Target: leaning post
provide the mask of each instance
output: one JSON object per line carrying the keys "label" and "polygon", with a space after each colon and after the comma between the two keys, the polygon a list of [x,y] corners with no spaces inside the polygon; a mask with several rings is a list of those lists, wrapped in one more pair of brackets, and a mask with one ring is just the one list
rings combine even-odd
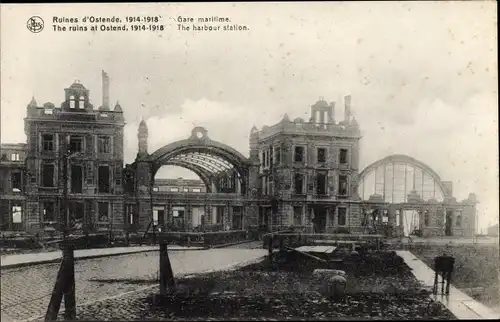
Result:
{"label": "leaning post", "polygon": [[65,310],[64,314],[65,320],[76,320],[76,297],[75,282],[74,259],[74,244],[71,242],[67,242],[63,250],[63,261],[65,261],[65,276],[66,282],[65,287],[64,298]]}
{"label": "leaning post", "polygon": [[167,244],[167,240],[162,240],[160,246],[160,295],[167,295],[167,290],[171,290],[175,289],[175,282],[171,265],[168,254]]}

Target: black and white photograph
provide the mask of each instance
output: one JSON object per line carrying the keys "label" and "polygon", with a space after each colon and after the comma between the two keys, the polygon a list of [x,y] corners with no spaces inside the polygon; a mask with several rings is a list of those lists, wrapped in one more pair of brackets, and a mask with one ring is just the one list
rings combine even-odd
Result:
{"label": "black and white photograph", "polygon": [[497,1],[460,1],[135,2],[99,3],[0,3],[0,301],[1,321],[188,321],[479,320],[500,318],[500,296]]}

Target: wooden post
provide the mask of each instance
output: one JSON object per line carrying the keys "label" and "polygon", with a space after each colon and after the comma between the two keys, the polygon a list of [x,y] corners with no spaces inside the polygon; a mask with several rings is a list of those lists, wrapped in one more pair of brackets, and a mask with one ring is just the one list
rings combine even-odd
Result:
{"label": "wooden post", "polygon": [[61,303],[64,295],[65,309],[65,320],[76,320],[76,302],[75,289],[74,266],[74,245],[71,243],[64,243],[63,248],[63,258],[58,273],[52,294],[45,317],[45,321],[53,321],[57,320]]}
{"label": "wooden post", "polygon": [[65,312],[64,311],[65,320],[76,320],[76,296],[75,283],[74,260],[74,245],[71,243],[67,243],[64,248],[63,253],[63,261],[65,261],[65,290],[64,294]]}
{"label": "wooden post", "polygon": [[167,243],[168,242],[164,241],[160,244],[160,295],[166,295],[168,289],[172,290],[175,289],[175,283],[174,279],[171,265],[168,254]]}
{"label": "wooden post", "polygon": [[65,285],[64,277],[65,267],[64,269],[65,262],[63,257],[56,279],[56,283],[55,283],[45,317],[45,321],[56,321],[60,308],[61,302],[63,297],[63,293]]}

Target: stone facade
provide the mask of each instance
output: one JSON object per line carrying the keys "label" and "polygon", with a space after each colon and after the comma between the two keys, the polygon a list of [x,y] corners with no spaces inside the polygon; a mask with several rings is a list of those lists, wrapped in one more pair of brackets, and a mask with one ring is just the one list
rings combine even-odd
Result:
{"label": "stone facade", "polygon": [[[121,106],[117,103],[112,111],[106,104],[95,110],[89,99],[91,94],[81,83],[75,82],[70,87],[65,89],[65,98],[59,108],[49,102],[40,106],[33,97],[26,110],[25,129],[27,140],[23,163],[25,183],[23,229],[30,232],[40,232],[46,230],[56,230],[66,223],[69,227],[84,231],[93,231],[105,229],[123,230],[123,186],[122,182],[123,162],[123,134],[124,120]],[[105,86],[110,83],[103,79]]]}

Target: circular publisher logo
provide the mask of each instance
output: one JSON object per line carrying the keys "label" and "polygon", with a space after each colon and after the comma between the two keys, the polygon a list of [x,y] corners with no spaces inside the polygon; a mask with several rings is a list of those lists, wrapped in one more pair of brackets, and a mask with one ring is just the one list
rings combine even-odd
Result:
{"label": "circular publisher logo", "polygon": [[42,31],[44,27],[44,22],[42,18],[38,16],[33,16],[29,18],[27,22],[27,29],[34,33],[38,33]]}

